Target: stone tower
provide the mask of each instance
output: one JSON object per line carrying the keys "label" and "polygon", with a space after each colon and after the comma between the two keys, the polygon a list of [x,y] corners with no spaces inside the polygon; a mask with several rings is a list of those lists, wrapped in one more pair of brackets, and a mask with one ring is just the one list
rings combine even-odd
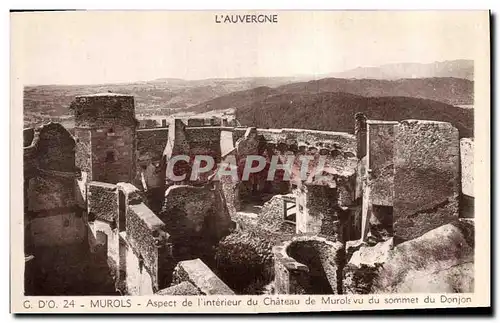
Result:
{"label": "stone tower", "polygon": [[136,134],[137,122],[135,115],[134,96],[111,93],[77,96],[72,104],[75,116],[76,158],[76,165],[87,177],[87,181],[98,181],[115,184],[119,182],[132,182],[136,174]]}

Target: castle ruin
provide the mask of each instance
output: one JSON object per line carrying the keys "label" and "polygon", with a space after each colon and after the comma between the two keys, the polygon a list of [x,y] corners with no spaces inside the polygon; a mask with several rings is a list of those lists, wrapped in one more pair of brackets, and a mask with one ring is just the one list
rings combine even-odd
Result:
{"label": "castle ruin", "polygon": [[[353,116],[353,134],[336,132],[296,129],[264,129],[236,126],[221,119],[175,119],[161,127],[141,129],[135,115],[134,96],[107,93],[76,97],[72,105],[75,115],[75,127],[71,133],[58,123],[50,123],[35,129],[24,129],[24,167],[25,295],[193,295],[240,294],[332,294],[388,292],[473,292],[474,239],[473,138],[459,138],[458,130],[450,123],[422,120],[389,121],[368,119],[363,113]],[[239,173],[248,156],[263,156],[266,166],[247,181],[235,181],[226,175],[216,180],[212,171],[193,179],[189,176],[193,170],[192,161],[175,163],[173,173],[189,175],[178,182],[166,176],[170,160],[178,156],[211,156],[217,166],[236,165]],[[297,176],[287,177],[280,168],[269,182],[266,178],[273,163],[286,164],[290,157],[306,156],[310,161],[308,168],[291,165],[294,174],[304,172],[309,181]],[[321,168],[317,167],[320,160],[325,161]]]}

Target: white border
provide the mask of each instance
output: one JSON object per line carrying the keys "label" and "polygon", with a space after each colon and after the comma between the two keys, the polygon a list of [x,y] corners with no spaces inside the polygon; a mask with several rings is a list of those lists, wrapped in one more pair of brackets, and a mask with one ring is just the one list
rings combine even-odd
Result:
{"label": "white border", "polygon": [[[370,0],[346,1],[338,1],[334,0],[326,1],[309,0],[305,1],[285,1],[257,0],[245,3],[228,1],[180,1],[169,3],[162,1],[143,0],[139,1],[125,1],[115,2],[99,0],[75,1],[70,2],[61,0],[57,1],[22,1],[4,0],[1,5],[3,10],[1,26],[2,30],[1,35],[6,46],[3,46],[2,57],[5,62],[2,66],[3,84],[4,113],[2,117],[4,124],[0,128],[2,132],[0,137],[3,142],[2,147],[9,147],[10,140],[9,129],[10,112],[9,91],[10,80],[9,75],[9,19],[8,10],[12,8],[19,9],[52,9],[69,7],[77,9],[216,9],[332,9],[438,9],[492,9],[494,14],[499,14],[500,2],[496,0],[452,1],[420,0],[415,2],[392,0],[380,0],[375,2]],[[4,205],[3,228],[7,231],[2,245],[4,249],[4,260],[10,252],[9,243],[9,213],[7,207],[10,202],[9,185],[10,171],[8,158],[1,158],[4,183],[0,196]],[[2,276],[5,280],[3,286],[9,286],[9,266],[1,266]],[[4,293],[2,297],[3,304],[8,305],[10,296],[8,288],[4,288]],[[495,39],[493,44],[498,43],[498,30],[497,25],[498,17],[495,19]],[[492,136],[496,139],[493,151],[497,150],[499,145],[497,135],[493,128]],[[8,315],[1,320],[9,321],[15,318],[4,309],[4,313]],[[168,320],[182,320],[186,317],[169,317]],[[492,200],[500,200],[500,194],[498,190]],[[500,93],[498,82],[492,93]],[[94,320],[108,320],[109,317],[104,318],[90,317]],[[494,122],[498,124],[498,114],[496,114]],[[495,230],[500,226],[497,218]],[[498,176],[495,175],[494,183],[497,184]],[[201,320],[207,319],[207,317],[197,318]],[[492,305],[498,305],[498,297],[496,297],[497,303]],[[284,317],[274,319],[289,319]],[[492,108],[497,109],[496,105]]]}

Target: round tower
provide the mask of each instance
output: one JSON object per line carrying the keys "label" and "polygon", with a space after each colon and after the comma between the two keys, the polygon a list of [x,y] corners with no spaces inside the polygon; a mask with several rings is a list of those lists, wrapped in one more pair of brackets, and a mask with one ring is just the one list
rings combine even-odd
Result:
{"label": "round tower", "polygon": [[135,105],[133,96],[113,93],[104,93],[76,97],[72,104],[75,116],[76,158],[76,166],[87,175],[87,181],[99,181],[109,183],[132,182],[136,174],[136,135],[137,121],[135,117]]}

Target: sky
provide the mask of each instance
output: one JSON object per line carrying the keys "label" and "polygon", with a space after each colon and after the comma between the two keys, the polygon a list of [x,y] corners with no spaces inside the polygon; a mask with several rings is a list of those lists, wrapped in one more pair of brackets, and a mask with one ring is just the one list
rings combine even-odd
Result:
{"label": "sky", "polygon": [[[445,12],[429,11],[414,12],[406,11],[347,11],[267,11],[259,12],[203,11],[189,12],[145,11],[92,11],[76,12],[11,13],[11,42],[12,74],[26,85],[41,84],[95,84],[154,80],[160,78],[198,79],[239,77],[319,75],[342,71],[362,66],[376,66],[389,63],[416,62],[426,63],[457,59],[478,59],[478,39],[484,39],[487,12],[449,11]],[[215,14],[278,14],[278,24],[215,24]]]}

